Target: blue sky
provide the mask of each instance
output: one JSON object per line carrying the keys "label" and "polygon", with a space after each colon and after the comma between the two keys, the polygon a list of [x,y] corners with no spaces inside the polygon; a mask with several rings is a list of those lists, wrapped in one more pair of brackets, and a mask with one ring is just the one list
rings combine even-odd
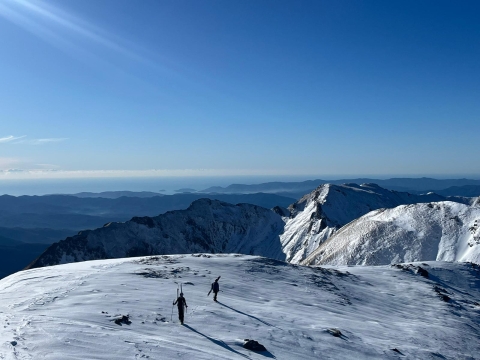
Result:
{"label": "blue sky", "polygon": [[81,0],[43,1],[25,0],[0,0],[0,178],[43,177],[230,175],[310,175],[325,176],[390,175],[433,175],[444,176],[464,174],[480,177],[478,138],[480,126],[480,1],[287,1]]}

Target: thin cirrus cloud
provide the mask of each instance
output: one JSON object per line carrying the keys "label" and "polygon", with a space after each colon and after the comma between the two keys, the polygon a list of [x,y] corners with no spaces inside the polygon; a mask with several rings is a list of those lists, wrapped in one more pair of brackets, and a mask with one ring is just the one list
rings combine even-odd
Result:
{"label": "thin cirrus cloud", "polygon": [[34,145],[39,145],[51,143],[55,143],[62,142],[68,140],[68,138],[46,138],[42,139],[37,139],[31,140],[31,142],[30,143]]}
{"label": "thin cirrus cloud", "polygon": [[45,144],[62,142],[68,140],[68,138],[49,138],[31,139],[27,139],[27,136],[14,136],[10,135],[5,137],[0,138],[0,143],[22,144],[35,145],[41,145]]}
{"label": "thin cirrus cloud", "polygon": [[27,136],[15,136],[9,135],[11,136],[8,136],[0,138],[0,143],[3,143],[16,142],[17,140],[25,138]]}

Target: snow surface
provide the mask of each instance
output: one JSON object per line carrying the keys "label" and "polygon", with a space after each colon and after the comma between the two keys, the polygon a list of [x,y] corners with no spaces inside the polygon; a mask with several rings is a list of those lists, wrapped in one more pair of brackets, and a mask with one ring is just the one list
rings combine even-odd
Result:
{"label": "snow surface", "polygon": [[[432,193],[421,195],[415,195],[405,192],[398,192],[385,189],[375,184],[346,184],[340,185],[324,184],[289,207],[292,214],[289,218],[284,218],[286,223],[284,233],[279,236],[287,261],[297,264],[304,260],[339,229],[350,222],[376,209],[385,208],[392,208],[404,204],[422,203],[445,200],[445,197]],[[452,198],[453,201],[469,204],[474,199],[458,197]]]}
{"label": "snow surface", "polygon": [[476,205],[470,206],[453,202],[437,202],[426,204],[403,205],[392,209],[382,209],[370,212],[340,229],[337,233],[311,254],[303,263],[307,264],[358,265],[378,265],[402,262],[435,260],[440,261],[467,261],[480,263],[480,206]]}
{"label": "snow surface", "polygon": [[[478,359],[480,348],[480,269],[476,264],[432,262],[425,264],[371,267],[367,266],[314,268],[295,265],[255,256],[196,254],[92,261],[26,270],[0,280],[0,359],[209,359],[455,359]],[[188,304],[185,326],[181,326],[176,318],[176,308],[171,322],[172,304],[180,281]],[[246,338],[256,340],[265,346],[268,352],[255,353],[240,346]],[[217,304],[207,294],[211,281],[221,274],[220,291]],[[113,320],[127,314],[132,324],[117,325]],[[419,266],[428,271],[429,279],[419,275]],[[335,328],[342,333],[338,338],[330,334]]]}

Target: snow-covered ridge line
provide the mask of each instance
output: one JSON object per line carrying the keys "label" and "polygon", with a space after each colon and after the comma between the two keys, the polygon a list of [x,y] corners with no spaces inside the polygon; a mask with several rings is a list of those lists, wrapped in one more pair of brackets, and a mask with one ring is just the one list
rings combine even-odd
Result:
{"label": "snow-covered ridge line", "polygon": [[[324,242],[332,236],[342,227],[373,210],[384,208],[392,208],[400,205],[444,201],[448,198],[432,193],[421,195],[416,195],[404,192],[391,191],[374,184],[365,184],[359,185],[350,183],[341,185],[324,184],[289,207],[291,214],[290,218],[286,219],[285,231],[280,237],[287,261],[294,263],[299,263],[304,260]],[[475,199],[460,197],[451,197],[449,200],[469,205]]]}
{"label": "snow-covered ridge line", "polygon": [[480,206],[476,205],[471,206],[447,201],[434,203],[405,205],[390,209],[382,209],[373,211],[355,220],[342,228],[332,237],[320,246],[301,263],[306,265],[317,264],[341,264],[382,265],[398,262],[419,261],[466,261],[480,263]]}
{"label": "snow-covered ridge line", "polygon": [[284,224],[281,217],[272,211],[258,206],[247,204],[234,205],[215,200],[201,199],[193,202],[187,210],[171,211],[156,217],[135,217],[125,223],[110,223],[99,229],[84,231],[73,237],[52,245],[36,260],[29,266],[30,268],[97,259],[119,258],[137,256],[204,252],[215,253],[231,252],[263,255],[275,259],[284,260],[285,256],[282,251],[278,237],[283,230]]}

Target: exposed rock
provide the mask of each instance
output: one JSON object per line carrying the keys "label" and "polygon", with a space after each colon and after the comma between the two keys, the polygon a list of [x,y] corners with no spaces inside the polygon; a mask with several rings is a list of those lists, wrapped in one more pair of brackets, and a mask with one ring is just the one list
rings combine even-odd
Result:
{"label": "exposed rock", "polygon": [[437,293],[441,300],[445,301],[446,302],[450,302],[451,298],[447,295],[445,294],[448,293],[447,290],[444,289],[437,286],[434,286],[434,291]]}
{"label": "exposed rock", "polygon": [[423,268],[419,266],[416,269],[416,273],[421,275],[422,276],[426,278],[429,278],[429,274],[428,271]]}
{"label": "exposed rock", "polygon": [[326,330],[328,331],[327,332],[336,337],[342,337],[342,335],[343,335],[339,329],[334,328],[330,328]]}
{"label": "exposed rock", "polygon": [[272,208],[272,211],[279,215],[283,217],[289,217],[290,215],[290,211],[286,208],[279,206],[274,206],[276,207]]}
{"label": "exposed rock", "polygon": [[114,320],[114,322],[118,325],[122,326],[122,324],[130,325],[131,323],[131,321],[129,319],[129,315],[122,315],[122,316]]}
{"label": "exposed rock", "polygon": [[245,343],[244,341],[243,347],[249,350],[255,351],[258,352],[267,351],[267,349],[261,344],[254,340],[248,339],[244,339]]}

